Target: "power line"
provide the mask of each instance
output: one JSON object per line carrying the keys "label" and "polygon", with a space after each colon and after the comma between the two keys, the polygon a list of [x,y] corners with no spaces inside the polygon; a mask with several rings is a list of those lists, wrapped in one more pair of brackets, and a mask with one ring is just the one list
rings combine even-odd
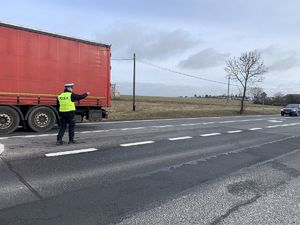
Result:
{"label": "power line", "polygon": [[[177,71],[164,67],[156,65],[152,63],[147,62],[140,60],[137,59],[137,61],[146,65],[154,67],[158,69],[159,69],[173,73],[175,73],[183,76],[190,77],[198,79],[203,80],[210,82],[216,83],[224,85],[228,85],[228,83],[217,81],[209,79],[208,79],[194,75],[189,74]],[[238,85],[233,84],[229,84],[232,86],[237,86],[238,88]]]}

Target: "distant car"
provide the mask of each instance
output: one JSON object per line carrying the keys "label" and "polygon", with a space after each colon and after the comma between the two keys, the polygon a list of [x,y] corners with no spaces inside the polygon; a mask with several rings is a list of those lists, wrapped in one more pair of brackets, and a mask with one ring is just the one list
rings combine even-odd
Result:
{"label": "distant car", "polygon": [[292,116],[299,116],[300,114],[300,104],[288,104],[288,105],[281,109],[281,116],[289,115]]}

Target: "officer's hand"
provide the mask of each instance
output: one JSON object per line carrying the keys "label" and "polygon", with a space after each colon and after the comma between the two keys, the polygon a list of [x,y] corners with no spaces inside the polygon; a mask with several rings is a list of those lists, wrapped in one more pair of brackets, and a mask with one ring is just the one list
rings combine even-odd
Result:
{"label": "officer's hand", "polygon": [[88,95],[90,95],[90,92],[85,93]]}

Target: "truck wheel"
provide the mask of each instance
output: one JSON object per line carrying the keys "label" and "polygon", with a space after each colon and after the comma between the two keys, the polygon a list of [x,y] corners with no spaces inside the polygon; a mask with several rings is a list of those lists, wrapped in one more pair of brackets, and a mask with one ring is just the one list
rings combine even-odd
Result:
{"label": "truck wheel", "polygon": [[11,133],[16,130],[20,122],[20,118],[18,112],[14,109],[10,107],[6,106],[0,106],[0,134],[6,134]]}
{"label": "truck wheel", "polygon": [[36,107],[29,111],[28,118],[27,123],[28,121],[28,125],[33,131],[40,132],[45,132],[51,130],[54,126],[56,122],[56,119],[55,114],[51,108],[43,106],[39,107]]}

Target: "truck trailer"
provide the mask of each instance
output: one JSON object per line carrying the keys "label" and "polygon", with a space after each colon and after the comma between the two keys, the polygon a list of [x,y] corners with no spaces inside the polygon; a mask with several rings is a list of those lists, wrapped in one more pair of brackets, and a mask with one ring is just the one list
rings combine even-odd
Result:
{"label": "truck trailer", "polygon": [[89,91],[91,94],[86,99],[76,102],[76,108],[75,117],[77,122],[86,119],[92,121],[98,121],[107,116],[107,109],[110,105],[110,94],[111,46],[104,44],[94,42],[23,27],[5,23],[0,23],[0,135],[10,133],[14,131],[21,126],[25,129],[30,129],[37,132],[43,132],[51,130],[59,120],[59,114],[56,108],[57,96],[64,91],[64,84],[69,83],[74,83],[74,92],[80,94]]}

